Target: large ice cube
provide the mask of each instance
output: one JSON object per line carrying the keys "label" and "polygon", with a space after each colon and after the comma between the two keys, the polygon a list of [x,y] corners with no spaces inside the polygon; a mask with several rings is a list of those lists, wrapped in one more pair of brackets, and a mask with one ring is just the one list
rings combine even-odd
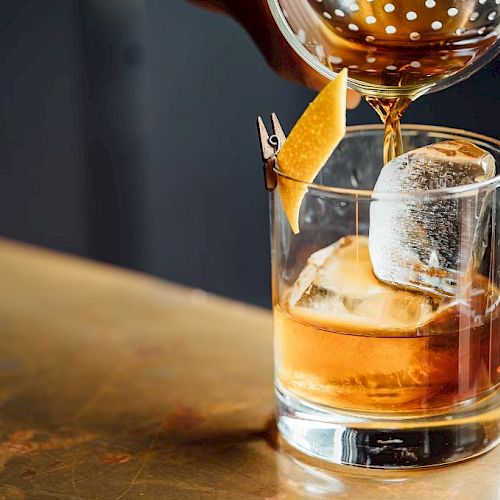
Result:
{"label": "large ice cube", "polygon": [[[483,255],[484,250],[483,241],[488,224],[491,193],[486,188],[442,199],[432,196],[393,200],[382,198],[371,203],[370,219],[369,249],[375,275],[381,280],[392,285],[449,296],[455,296],[465,289]],[[455,187],[482,181],[495,176],[495,164],[493,156],[470,142],[459,140],[452,140],[434,144],[420,148],[400,156],[383,167],[374,189],[375,193],[393,192],[400,193]]]}
{"label": "large ice cube", "polygon": [[368,238],[364,236],[348,236],[331,245],[316,252],[309,257],[308,262],[291,288],[288,297],[288,307],[295,316],[303,318],[307,323],[328,325],[334,329],[372,333],[379,330],[412,331],[426,324],[433,318],[442,301],[434,297],[388,286],[376,279],[373,273],[368,247]]}

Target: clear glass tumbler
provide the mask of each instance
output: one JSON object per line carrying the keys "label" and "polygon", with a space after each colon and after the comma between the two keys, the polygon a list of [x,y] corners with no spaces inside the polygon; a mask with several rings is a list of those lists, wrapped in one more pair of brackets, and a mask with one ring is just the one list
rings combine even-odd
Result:
{"label": "clear glass tumbler", "polygon": [[[313,184],[309,184],[300,212],[300,233],[293,234],[284,212],[278,188],[271,194],[272,244],[272,281],[274,318],[275,380],[278,427],[284,439],[302,452],[334,463],[383,468],[406,468],[442,465],[473,457],[494,447],[500,440],[500,243],[497,227],[500,220],[500,175],[468,186],[401,193],[372,192],[381,169],[383,126],[352,126]],[[442,214],[450,219],[437,232],[453,247],[458,263],[469,262],[473,255],[474,266],[451,281],[453,293],[444,296],[381,284],[373,274],[368,239],[375,212],[405,203],[414,213]],[[411,125],[403,127],[405,151],[444,140],[464,139],[490,152],[500,163],[500,141],[472,133],[439,127]],[[277,166],[276,175],[284,177]]]}

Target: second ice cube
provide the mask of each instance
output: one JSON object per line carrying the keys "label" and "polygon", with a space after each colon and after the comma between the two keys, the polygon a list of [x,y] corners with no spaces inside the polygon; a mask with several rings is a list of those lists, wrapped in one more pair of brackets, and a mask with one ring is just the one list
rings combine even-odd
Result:
{"label": "second ice cube", "polygon": [[[474,273],[484,251],[483,241],[488,225],[491,194],[487,187],[472,190],[462,193],[425,195],[424,191],[443,189],[475,183],[491,178],[495,175],[495,163],[492,155],[471,143],[459,139],[434,144],[417,149],[396,158],[383,167],[374,189],[375,200],[371,203],[370,218],[369,251],[375,275],[382,281],[396,286],[448,296],[455,296],[468,278]],[[377,200],[377,193],[402,193],[394,198],[382,195]]]}

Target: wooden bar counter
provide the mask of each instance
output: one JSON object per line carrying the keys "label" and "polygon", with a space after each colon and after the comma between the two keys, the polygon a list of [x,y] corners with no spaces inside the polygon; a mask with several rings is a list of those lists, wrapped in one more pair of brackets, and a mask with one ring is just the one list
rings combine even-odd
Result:
{"label": "wooden bar counter", "polygon": [[253,499],[285,500],[298,498],[500,500],[500,449],[460,465],[420,472],[382,473],[333,467],[321,468],[317,462],[290,454],[278,443],[273,420],[271,316],[268,312],[119,269],[3,240],[0,244],[0,422],[0,499],[98,498]]}

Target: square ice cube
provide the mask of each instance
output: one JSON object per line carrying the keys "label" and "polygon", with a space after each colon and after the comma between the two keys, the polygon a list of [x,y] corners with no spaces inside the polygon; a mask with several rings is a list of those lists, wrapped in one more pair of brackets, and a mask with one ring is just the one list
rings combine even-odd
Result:
{"label": "square ice cube", "polygon": [[368,249],[368,238],[364,236],[346,236],[333,244],[316,252],[309,257],[308,262],[295,282],[290,288],[287,307],[298,317],[308,317],[307,321],[314,324],[322,321],[334,328],[345,331],[373,332],[380,329],[403,331],[412,331],[423,326],[432,320],[442,301],[431,296],[395,288],[382,283],[374,276]]}
{"label": "square ice cube", "polygon": [[[421,195],[398,199],[376,199],[371,203],[370,217],[369,249],[375,276],[383,282],[409,289],[433,293],[442,296],[455,296],[465,289],[484,253],[483,241],[488,226],[491,191],[486,187],[451,196]],[[378,193],[412,193],[459,186],[475,183],[491,178],[495,175],[495,163],[492,155],[471,143],[461,140],[452,140],[434,144],[417,149],[396,158],[383,167],[374,189],[375,198]]]}

